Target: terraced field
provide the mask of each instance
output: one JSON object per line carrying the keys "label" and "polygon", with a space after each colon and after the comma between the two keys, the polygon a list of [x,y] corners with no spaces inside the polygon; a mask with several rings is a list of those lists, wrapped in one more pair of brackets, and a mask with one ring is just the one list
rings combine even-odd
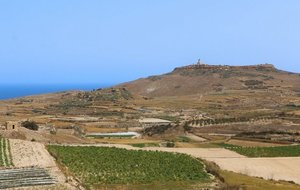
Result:
{"label": "terraced field", "polygon": [[60,189],[69,189],[64,176],[56,165],[54,160],[46,150],[44,145],[36,142],[25,141],[16,139],[6,139],[2,138],[0,141],[0,189],[16,188],[35,189]]}
{"label": "terraced field", "polygon": [[165,152],[134,150],[128,150],[119,148],[101,147],[58,146],[47,146],[52,155],[56,158],[58,162],[66,167],[74,175],[78,178],[87,189],[98,187],[102,185],[117,184],[146,184],[160,182],[184,182],[188,181],[201,183],[205,184],[210,182],[209,176],[206,172],[202,163],[196,159],[184,154],[177,154]]}
{"label": "terraced field", "polygon": [[9,167],[13,166],[12,160],[11,158],[10,145],[9,140],[4,138],[0,138],[0,168],[3,167]]}
{"label": "terraced field", "polygon": [[51,185],[56,183],[56,180],[50,176],[46,170],[44,169],[32,167],[30,168],[10,169],[0,170],[0,189],[14,188],[21,187],[36,186],[47,185]]}

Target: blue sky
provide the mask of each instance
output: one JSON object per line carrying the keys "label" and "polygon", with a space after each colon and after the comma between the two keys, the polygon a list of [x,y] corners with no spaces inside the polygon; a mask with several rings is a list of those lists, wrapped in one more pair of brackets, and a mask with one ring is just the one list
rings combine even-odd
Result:
{"label": "blue sky", "polygon": [[193,63],[199,58],[209,64],[246,65],[252,64],[271,63],[282,69],[300,73],[300,0],[171,0],[44,0],[0,0],[0,83],[4,84],[57,83],[63,84],[74,83],[81,83],[113,84],[132,80],[150,75],[168,72],[175,67]]}

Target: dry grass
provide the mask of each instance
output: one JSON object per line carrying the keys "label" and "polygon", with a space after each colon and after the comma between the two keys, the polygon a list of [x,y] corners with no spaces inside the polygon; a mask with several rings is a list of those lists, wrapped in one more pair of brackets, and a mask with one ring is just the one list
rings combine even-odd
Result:
{"label": "dry grass", "polygon": [[276,181],[261,179],[263,178],[252,177],[245,175],[229,171],[223,170],[220,169],[214,162],[204,161],[202,162],[204,162],[206,166],[206,170],[213,175],[214,175],[219,182],[221,189],[228,190],[241,190],[239,189],[255,190],[299,190],[300,186],[296,184],[284,181]]}
{"label": "dry grass", "polygon": [[282,182],[277,182],[254,177],[250,177],[245,175],[239,174],[233,172],[225,171],[220,171],[220,175],[224,178],[225,182],[229,187],[232,186],[239,186],[248,190],[299,190],[300,186],[292,183],[286,182],[280,181]]}
{"label": "dry grass", "polygon": [[270,143],[261,142],[255,141],[238,140],[233,139],[228,141],[225,143],[238,146],[247,147],[269,147],[282,146],[286,146],[286,144]]}
{"label": "dry grass", "polygon": [[298,116],[300,116],[300,110],[292,112],[294,114]]}

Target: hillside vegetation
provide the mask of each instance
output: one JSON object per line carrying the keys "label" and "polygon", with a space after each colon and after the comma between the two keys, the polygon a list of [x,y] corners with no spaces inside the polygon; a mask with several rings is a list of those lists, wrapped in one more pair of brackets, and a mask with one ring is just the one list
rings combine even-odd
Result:
{"label": "hillside vegetation", "polygon": [[278,88],[284,88],[292,93],[294,93],[300,83],[300,75],[277,70],[273,65],[265,64],[266,65],[242,66],[229,66],[207,65],[191,65],[183,67],[175,68],[174,71],[163,75],[153,76],[120,85],[120,86],[125,87],[130,91],[137,94],[151,97],[174,96],[201,94],[209,92],[215,92],[220,93],[226,90],[260,90],[267,89],[271,90],[273,89],[282,90]]}

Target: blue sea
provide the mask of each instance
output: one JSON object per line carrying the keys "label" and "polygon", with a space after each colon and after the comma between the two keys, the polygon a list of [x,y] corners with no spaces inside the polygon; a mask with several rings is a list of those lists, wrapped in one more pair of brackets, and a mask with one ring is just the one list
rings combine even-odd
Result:
{"label": "blue sea", "polygon": [[91,84],[69,84],[71,85],[61,84],[56,85],[52,84],[47,84],[43,85],[41,84],[19,85],[15,84],[11,85],[5,84],[6,85],[0,84],[0,100],[16,98],[25,96],[34,95],[45,94],[49,93],[66,91],[71,90],[79,90],[88,91],[101,88],[109,87],[111,85]]}

